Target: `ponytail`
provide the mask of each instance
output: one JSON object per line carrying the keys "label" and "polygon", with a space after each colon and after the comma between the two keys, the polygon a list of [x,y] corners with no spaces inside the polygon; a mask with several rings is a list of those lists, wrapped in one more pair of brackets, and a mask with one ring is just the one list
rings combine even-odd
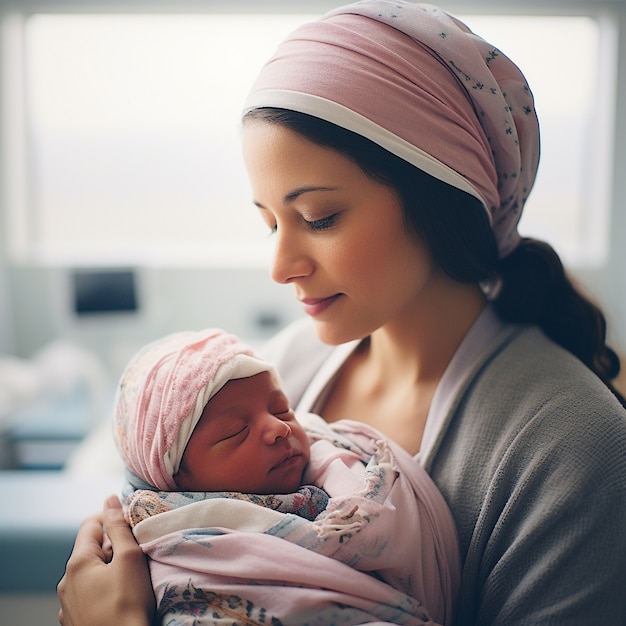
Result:
{"label": "ponytail", "polygon": [[502,285],[493,305],[500,317],[507,322],[538,324],[546,335],[580,359],[610,388],[625,407],[626,403],[624,398],[614,387],[611,382],[620,372],[620,361],[616,353],[606,345],[606,320],[601,310],[578,290],[567,275],[557,254],[549,244],[534,239],[524,238],[513,252],[498,263]]}

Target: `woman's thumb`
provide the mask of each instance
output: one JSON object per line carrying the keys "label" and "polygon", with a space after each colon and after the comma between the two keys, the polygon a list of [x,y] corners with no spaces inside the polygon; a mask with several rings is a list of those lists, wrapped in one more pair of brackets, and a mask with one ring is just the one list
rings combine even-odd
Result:
{"label": "woman's thumb", "polygon": [[124,516],[121,503],[119,499],[116,495],[110,495],[105,500],[103,511],[103,522],[106,533],[112,545],[114,554],[125,548],[137,548],[137,544],[130,528]]}

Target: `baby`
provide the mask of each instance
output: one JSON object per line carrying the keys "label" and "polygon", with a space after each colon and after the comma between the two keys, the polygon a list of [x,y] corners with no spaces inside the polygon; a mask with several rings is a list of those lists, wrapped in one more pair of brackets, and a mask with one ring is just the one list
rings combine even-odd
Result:
{"label": "baby", "polygon": [[[141,349],[126,367],[119,384],[115,406],[115,439],[129,473],[123,499],[125,514],[149,562],[161,620],[200,619],[198,613],[239,623],[265,623],[269,614],[278,623],[332,623],[338,619],[345,624],[385,621],[397,624],[450,623],[460,573],[455,528],[445,502],[424,470],[405,452],[365,425],[345,420],[330,425],[312,413],[295,416],[274,368],[235,336],[216,329],[172,334]],[[415,551],[405,551],[406,541],[422,543]]]}
{"label": "baby", "polygon": [[125,371],[116,398],[116,439],[127,467],[138,477],[159,490],[206,492],[232,491],[263,494],[295,492],[300,487],[304,470],[310,458],[309,440],[281,388],[277,374],[272,366],[254,355],[251,349],[232,335],[215,330],[204,333],[177,333],[146,347],[136,355]]}

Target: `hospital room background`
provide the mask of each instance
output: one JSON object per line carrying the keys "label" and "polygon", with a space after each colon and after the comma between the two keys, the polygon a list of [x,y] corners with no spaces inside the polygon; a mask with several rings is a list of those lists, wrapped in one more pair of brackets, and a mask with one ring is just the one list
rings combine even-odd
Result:
{"label": "hospital room background", "polygon": [[[283,36],[299,24],[345,2],[323,0],[0,0],[0,623],[49,626],[57,623],[56,583],[62,574],[81,518],[99,509],[104,496],[120,488],[120,466],[109,438],[110,412],[115,383],[127,359],[139,346],[170,331],[224,326],[257,346],[302,313],[289,287],[273,284],[268,274],[272,242],[254,208],[239,151],[239,111],[253,76]],[[607,310],[611,344],[624,356],[626,349],[626,0],[448,0],[438,3],[519,62],[533,88],[543,133],[541,171],[519,230],[554,244],[574,278]]]}

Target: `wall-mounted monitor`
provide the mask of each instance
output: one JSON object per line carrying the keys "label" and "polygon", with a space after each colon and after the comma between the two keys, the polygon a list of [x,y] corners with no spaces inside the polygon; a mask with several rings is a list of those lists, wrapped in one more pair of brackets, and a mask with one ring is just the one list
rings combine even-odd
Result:
{"label": "wall-mounted monitor", "polygon": [[94,270],[82,269],[71,270],[71,286],[73,301],[73,312],[79,316],[87,316],[103,314],[134,313],[139,310],[139,303],[137,291],[137,278],[134,269],[98,269]]}

